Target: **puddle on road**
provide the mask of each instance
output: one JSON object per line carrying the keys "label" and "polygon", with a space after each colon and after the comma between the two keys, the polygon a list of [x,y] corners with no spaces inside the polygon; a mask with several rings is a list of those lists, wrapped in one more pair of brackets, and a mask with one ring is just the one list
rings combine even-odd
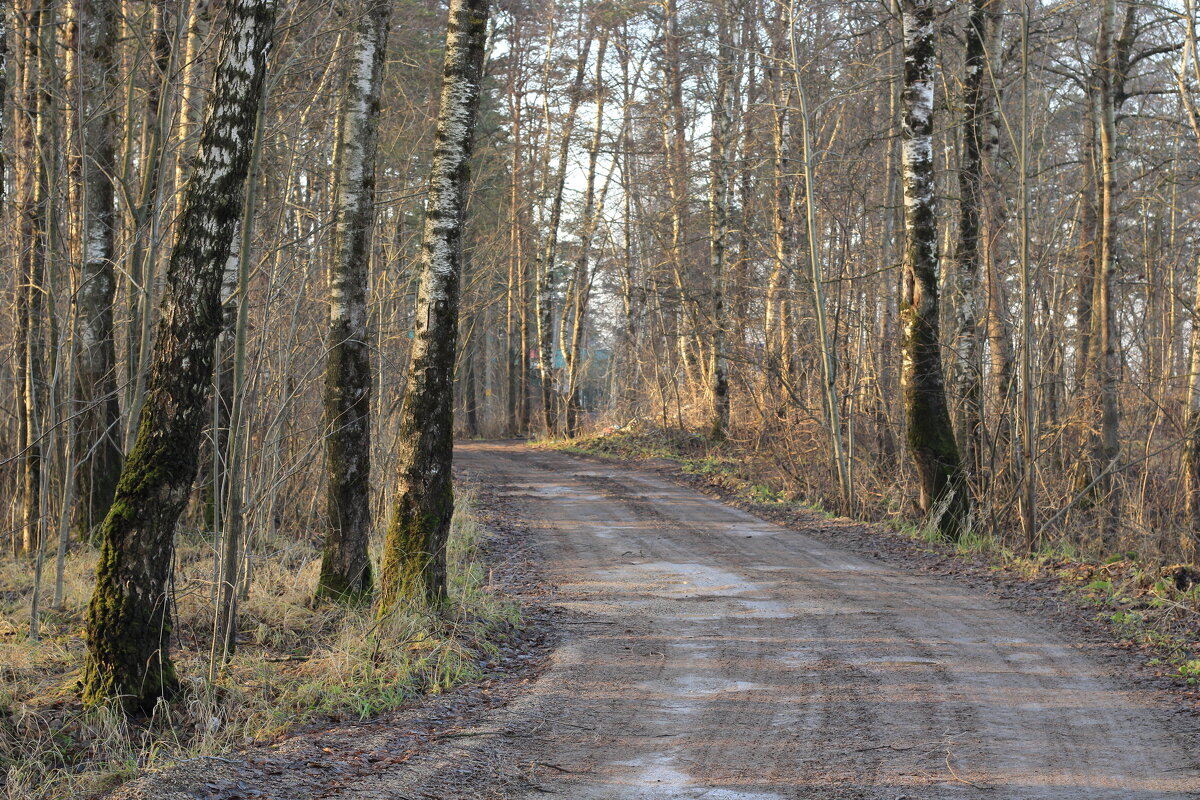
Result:
{"label": "puddle on road", "polygon": [[560,484],[513,484],[505,488],[504,495],[531,495],[543,498],[559,499],[557,498],[585,501],[600,501],[606,499],[601,495],[574,487]]}
{"label": "puddle on road", "polygon": [[744,538],[751,538],[763,536],[773,536],[782,533],[783,529],[777,526],[764,523],[762,524],[736,524],[729,527],[724,533]]}
{"label": "puddle on road", "polygon": [[613,766],[637,769],[636,778],[629,779],[629,786],[615,787],[610,797],[616,800],[622,797],[634,797],[649,800],[746,800],[781,800],[780,795],[769,793],[744,792],[720,787],[708,787],[696,784],[688,774],[677,769],[673,758],[668,755],[657,755],[632,760],[612,762]]}
{"label": "puddle on road", "polygon": [[672,683],[679,685],[685,694],[707,696],[728,693],[736,693],[760,690],[768,688],[761,684],[745,681],[724,681],[719,679],[694,675],[684,675],[674,679]]}

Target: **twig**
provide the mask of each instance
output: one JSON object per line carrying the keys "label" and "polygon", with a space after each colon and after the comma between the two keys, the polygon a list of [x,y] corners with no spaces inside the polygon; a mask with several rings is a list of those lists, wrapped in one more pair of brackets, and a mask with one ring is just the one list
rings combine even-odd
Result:
{"label": "twig", "polygon": [[951,746],[953,737],[947,732],[942,742],[945,749],[945,765],[951,776],[957,782],[979,789],[987,790],[993,788],[989,786],[975,783],[960,776],[951,764]]}
{"label": "twig", "polygon": [[555,764],[552,764],[544,762],[535,762],[537,761],[531,763],[536,766],[540,766],[549,768],[565,774],[585,774],[585,773],[568,769]]}

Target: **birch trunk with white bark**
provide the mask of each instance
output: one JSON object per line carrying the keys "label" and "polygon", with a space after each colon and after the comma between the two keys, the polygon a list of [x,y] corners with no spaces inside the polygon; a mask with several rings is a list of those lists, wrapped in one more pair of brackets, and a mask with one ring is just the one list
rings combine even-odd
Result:
{"label": "birch trunk with white bark", "polygon": [[902,330],[902,379],[908,443],[915,462],[920,490],[920,506],[946,538],[955,539],[962,533],[970,507],[963,472],[946,401],[939,329],[938,294],[938,238],[933,157],[935,41],[933,0],[903,0],[900,4],[904,41],[904,77],[902,97],[902,171],[906,230],[900,315]]}
{"label": "birch trunk with white bark", "polygon": [[174,528],[189,495],[196,469],[198,444],[205,419],[205,403],[212,380],[215,341],[222,329],[221,283],[241,216],[255,123],[276,14],[275,0],[238,0],[229,7],[222,35],[213,91],[201,133],[195,169],[185,192],[177,239],[169,259],[165,290],[135,443],[122,469],[114,500],[101,529],[101,549],[96,584],[86,615],[87,652],[83,680],[85,701],[94,704],[116,699],[126,708],[149,712],[160,697],[172,695],[178,682],[168,651],[172,625],[168,592],[174,553]]}
{"label": "birch trunk with white bark", "polygon": [[324,414],[327,481],[325,504],[326,535],[317,596],[359,601],[369,596],[372,580],[368,548],[371,528],[370,495],[370,391],[372,381],[367,303],[373,222],[380,95],[391,3],[375,0],[362,13],[356,28],[339,127],[336,157],[338,179],[334,260],[330,267],[330,327],[325,381]]}
{"label": "birch trunk with white bark", "polygon": [[436,135],[422,245],[423,259],[416,309],[413,351],[400,415],[396,490],[380,568],[378,602],[381,616],[405,599],[440,604],[447,598],[446,547],[454,504],[451,472],[453,452],[453,384],[458,333],[459,292],[470,161],[480,95],[489,6],[488,0],[452,0]]}

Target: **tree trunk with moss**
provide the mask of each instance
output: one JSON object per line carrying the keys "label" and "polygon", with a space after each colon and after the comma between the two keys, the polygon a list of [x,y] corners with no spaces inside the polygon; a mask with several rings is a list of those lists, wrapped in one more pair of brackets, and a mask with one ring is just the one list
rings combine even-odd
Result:
{"label": "tree trunk with moss", "polygon": [[470,157],[481,88],[482,66],[488,15],[488,0],[452,0],[436,135],[422,245],[423,256],[412,357],[399,421],[398,477],[391,520],[387,533],[380,574],[379,609],[382,615],[404,599],[441,603],[447,595],[446,548],[452,514],[453,386],[457,339],[459,289]]}
{"label": "tree trunk with moss", "polygon": [[920,508],[935,521],[942,535],[955,540],[961,532],[968,512],[967,488],[947,406],[940,350],[938,299],[938,244],[932,138],[935,55],[934,4],[931,0],[905,0],[900,3],[904,38],[904,80],[902,98],[902,168],[906,227],[901,304],[902,338],[902,376],[908,443],[915,462],[920,490]]}
{"label": "tree trunk with moss", "polygon": [[338,167],[337,222],[334,258],[330,271],[330,325],[324,401],[325,446],[327,459],[326,532],[317,596],[352,602],[370,597],[372,578],[368,548],[371,528],[370,495],[370,391],[372,382],[367,305],[367,294],[374,213],[377,137],[381,85],[391,3],[374,0],[357,21],[338,133],[336,161]]}
{"label": "tree trunk with moss", "polygon": [[119,91],[115,61],[119,4],[109,1],[79,4],[76,39],[79,55],[78,88],[82,103],[77,122],[82,144],[77,171],[82,202],[80,286],[76,296],[76,325],[79,341],[76,358],[75,409],[77,414],[75,450],[81,455],[75,473],[74,531],[80,539],[89,539],[97,531],[111,504],[122,462],[122,441],[117,386],[113,307],[116,284],[114,265],[115,196],[114,192],[116,116]]}
{"label": "tree trunk with moss", "polygon": [[230,6],[222,37],[212,96],[202,129],[195,170],[185,192],[177,239],[168,264],[165,295],[135,443],[121,472],[113,503],[101,528],[101,550],[95,589],[87,611],[84,698],[90,705],[117,698],[127,710],[149,711],[160,697],[172,693],[178,682],[168,651],[171,626],[168,591],[174,552],[174,529],[193,483],[216,342],[222,327],[221,282],[241,214],[256,117],[276,11],[275,0],[239,0]]}

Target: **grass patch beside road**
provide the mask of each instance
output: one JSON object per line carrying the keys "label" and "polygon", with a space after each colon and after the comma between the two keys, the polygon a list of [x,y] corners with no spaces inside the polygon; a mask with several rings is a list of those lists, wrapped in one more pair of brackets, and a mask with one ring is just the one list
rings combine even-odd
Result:
{"label": "grass patch beside road", "polygon": [[83,619],[92,584],[96,552],[79,546],[68,556],[62,608],[45,612],[40,642],[28,640],[28,612],[33,573],[24,559],[0,562],[0,634],[0,796],[12,800],[52,800],[88,797],[116,786],[142,770],[165,766],[182,759],[216,755],[248,743],[271,739],[304,725],[366,718],[394,710],[422,694],[439,692],[482,677],[498,640],[521,622],[517,606],[496,592],[483,559],[486,534],[472,512],[470,491],[459,488],[449,550],[452,612],[436,616],[419,607],[405,607],[378,621],[370,609],[311,603],[321,556],[319,542],[288,539],[254,543],[255,552],[271,555],[257,560],[248,596],[240,607],[238,648],[230,664],[214,681],[207,681],[212,622],[212,541],[197,535],[181,535],[175,580],[177,611],[172,655],[186,686],[182,698],[159,707],[150,719],[130,720],[113,709],[85,710],[76,690],[84,659]]}

